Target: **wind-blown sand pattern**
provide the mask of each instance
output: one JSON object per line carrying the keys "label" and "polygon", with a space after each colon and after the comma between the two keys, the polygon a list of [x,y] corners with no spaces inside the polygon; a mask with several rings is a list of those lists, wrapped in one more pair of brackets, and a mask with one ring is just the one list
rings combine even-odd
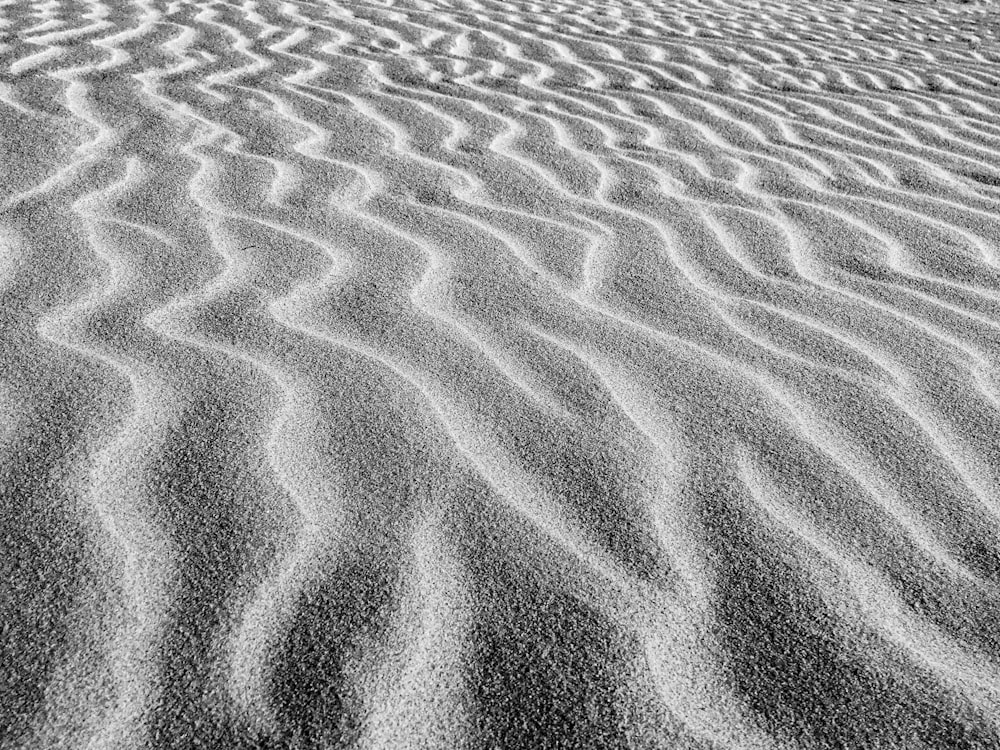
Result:
{"label": "wind-blown sand pattern", "polygon": [[1000,748],[1000,6],[943,2],[528,2],[521,0],[214,2],[0,1],[0,316],[0,499],[0,748]]}

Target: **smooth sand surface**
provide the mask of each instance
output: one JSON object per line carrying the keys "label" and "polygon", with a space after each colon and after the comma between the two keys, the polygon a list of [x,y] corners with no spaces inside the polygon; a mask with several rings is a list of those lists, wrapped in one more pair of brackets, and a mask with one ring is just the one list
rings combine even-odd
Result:
{"label": "smooth sand surface", "polygon": [[0,0],[0,749],[262,748],[568,748],[945,750],[1000,749],[1000,4],[955,2],[390,0],[322,1]]}

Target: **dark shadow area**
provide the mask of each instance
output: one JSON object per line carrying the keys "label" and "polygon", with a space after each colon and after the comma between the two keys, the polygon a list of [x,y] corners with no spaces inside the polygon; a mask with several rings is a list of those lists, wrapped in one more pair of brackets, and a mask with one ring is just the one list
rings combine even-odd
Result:
{"label": "dark shadow area", "polygon": [[357,559],[343,561],[323,582],[305,590],[302,594],[290,628],[278,653],[271,684],[272,697],[284,746],[298,748],[339,748],[354,746],[361,736],[365,715],[353,678],[365,669],[365,660],[389,625],[395,593],[395,574],[390,560],[380,566],[374,560]]}
{"label": "dark shadow area", "polygon": [[728,663],[736,689],[772,735],[806,748],[932,747],[983,750],[1000,746],[1000,738],[961,696],[950,691],[916,663],[904,661],[906,672],[879,670],[865,648],[892,649],[891,645],[872,636],[856,641],[804,569],[794,566],[792,556],[780,554],[787,544],[775,539],[744,511],[722,496],[705,499],[704,518],[710,538],[718,540],[717,563],[721,578],[719,610],[722,641],[728,651]]}

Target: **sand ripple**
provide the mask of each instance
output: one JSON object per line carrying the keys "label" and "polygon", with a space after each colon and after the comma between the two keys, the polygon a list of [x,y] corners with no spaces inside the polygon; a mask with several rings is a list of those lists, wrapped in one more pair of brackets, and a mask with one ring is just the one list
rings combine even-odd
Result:
{"label": "sand ripple", "polygon": [[213,2],[0,1],[0,411],[0,748],[1000,748],[1000,11],[988,2],[539,2],[520,0]]}

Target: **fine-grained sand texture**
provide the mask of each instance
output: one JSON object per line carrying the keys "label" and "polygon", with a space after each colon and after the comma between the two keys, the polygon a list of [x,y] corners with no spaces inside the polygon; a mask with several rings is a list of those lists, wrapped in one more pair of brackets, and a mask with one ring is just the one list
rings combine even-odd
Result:
{"label": "fine-grained sand texture", "polygon": [[486,749],[572,748],[932,750],[1000,749],[1000,4],[958,2],[377,0],[0,0],[0,749],[299,748]]}

